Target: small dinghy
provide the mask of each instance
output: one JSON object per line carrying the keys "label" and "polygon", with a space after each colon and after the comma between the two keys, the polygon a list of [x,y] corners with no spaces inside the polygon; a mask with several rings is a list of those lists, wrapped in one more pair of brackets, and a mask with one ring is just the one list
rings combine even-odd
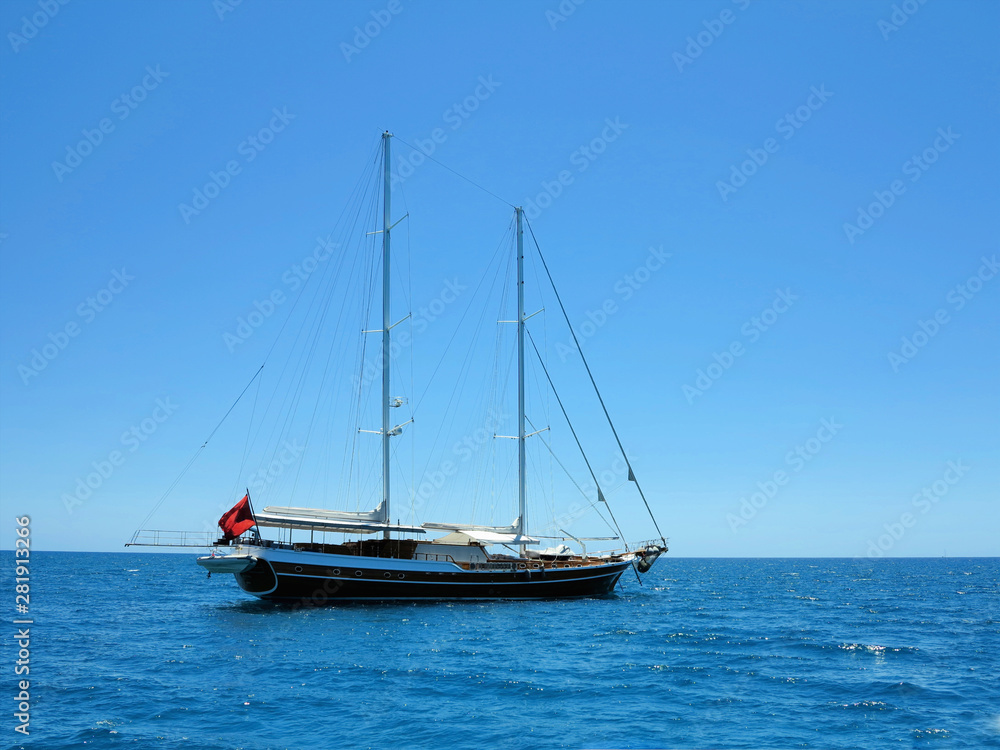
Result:
{"label": "small dinghy", "polygon": [[197,563],[208,570],[209,573],[241,573],[256,565],[256,559],[248,554],[242,555],[210,555],[197,558]]}

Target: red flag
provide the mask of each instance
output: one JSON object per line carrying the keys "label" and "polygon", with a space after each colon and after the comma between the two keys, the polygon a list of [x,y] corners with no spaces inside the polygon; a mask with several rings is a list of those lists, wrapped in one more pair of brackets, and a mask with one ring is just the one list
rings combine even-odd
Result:
{"label": "red flag", "polygon": [[221,517],[218,523],[223,532],[225,539],[230,540],[236,538],[245,531],[253,527],[256,523],[250,508],[249,498],[246,494],[243,499]]}

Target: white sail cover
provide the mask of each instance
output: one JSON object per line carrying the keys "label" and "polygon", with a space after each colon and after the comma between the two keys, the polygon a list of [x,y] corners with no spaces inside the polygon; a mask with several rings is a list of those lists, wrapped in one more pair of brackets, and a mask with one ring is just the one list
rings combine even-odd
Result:
{"label": "white sail cover", "polygon": [[508,534],[501,534],[485,531],[464,530],[462,531],[454,531],[442,537],[431,540],[432,544],[467,544],[471,542],[485,545],[498,544],[536,544],[540,541],[532,537]]}
{"label": "white sail cover", "polygon": [[539,540],[530,537],[522,533],[520,517],[508,526],[486,526],[470,524],[455,524],[426,522],[422,525],[424,529],[449,531],[453,533],[434,541],[439,542],[453,540],[458,541],[460,535],[484,544],[537,544]]}
{"label": "white sail cover", "polygon": [[386,523],[388,520],[384,500],[375,510],[358,512],[346,511],[338,511],[322,509],[293,507],[269,506],[264,508],[264,513],[292,515],[298,517],[309,517],[327,521],[338,519],[348,521]]}
{"label": "white sail cover", "polygon": [[254,515],[259,526],[350,533],[371,533],[386,530],[414,533],[425,533],[421,527],[413,526],[392,525],[387,520],[383,503],[374,511],[362,512],[336,511],[312,508],[268,506]]}

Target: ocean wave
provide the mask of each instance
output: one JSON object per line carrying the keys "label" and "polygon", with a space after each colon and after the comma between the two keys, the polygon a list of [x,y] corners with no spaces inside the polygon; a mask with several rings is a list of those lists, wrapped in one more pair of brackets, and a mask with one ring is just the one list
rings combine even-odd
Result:
{"label": "ocean wave", "polygon": [[869,653],[877,655],[896,654],[914,654],[919,652],[919,648],[915,647],[898,647],[886,646],[875,644],[853,643],[844,643],[839,645],[839,648],[848,651],[857,651]]}

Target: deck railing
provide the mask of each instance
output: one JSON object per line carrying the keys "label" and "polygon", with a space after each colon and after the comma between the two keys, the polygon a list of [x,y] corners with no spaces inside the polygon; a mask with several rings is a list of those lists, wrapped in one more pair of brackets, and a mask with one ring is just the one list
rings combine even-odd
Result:
{"label": "deck railing", "polygon": [[420,553],[416,553],[412,556],[414,560],[436,561],[443,561],[457,564],[454,558],[449,554]]}
{"label": "deck railing", "polygon": [[219,532],[170,531],[162,530],[137,530],[126,546],[177,547],[211,547],[219,538]]}

